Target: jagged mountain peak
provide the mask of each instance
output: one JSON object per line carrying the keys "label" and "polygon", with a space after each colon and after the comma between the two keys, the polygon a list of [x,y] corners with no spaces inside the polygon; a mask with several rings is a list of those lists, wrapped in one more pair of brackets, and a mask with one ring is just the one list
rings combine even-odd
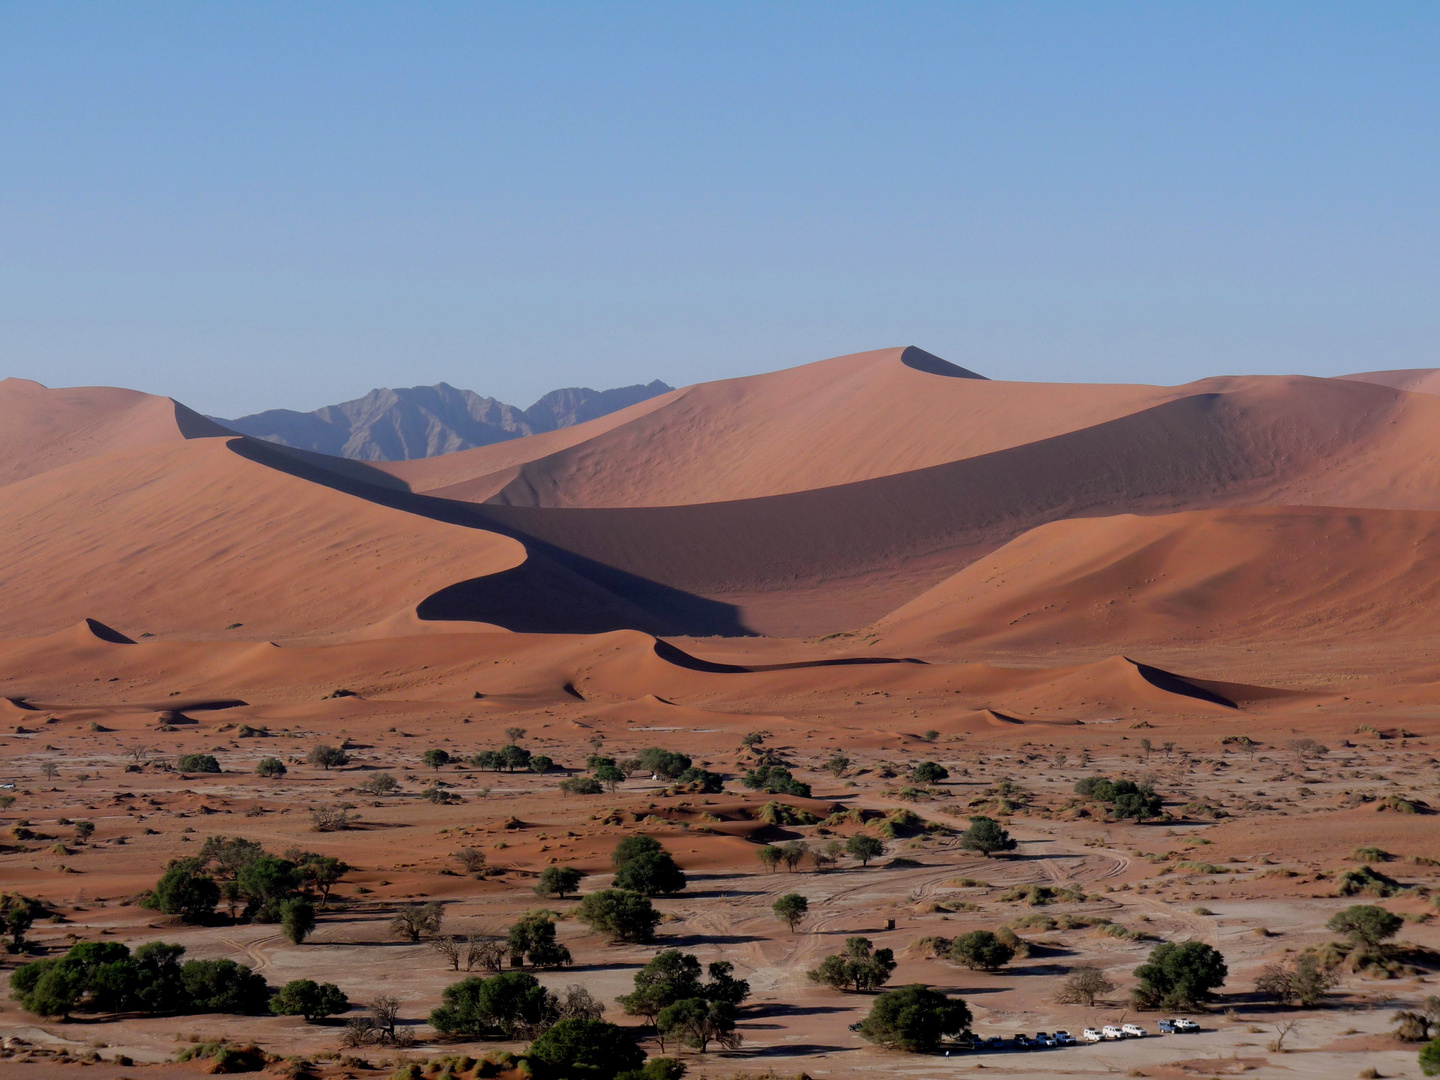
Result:
{"label": "jagged mountain peak", "polygon": [[244,434],[293,447],[346,458],[375,461],[396,461],[437,456],[570,426],[619,410],[673,389],[657,379],[651,383],[604,390],[578,386],[550,391],[526,410],[443,382],[431,386],[376,388],[361,397],[307,412],[277,409],[219,422]]}

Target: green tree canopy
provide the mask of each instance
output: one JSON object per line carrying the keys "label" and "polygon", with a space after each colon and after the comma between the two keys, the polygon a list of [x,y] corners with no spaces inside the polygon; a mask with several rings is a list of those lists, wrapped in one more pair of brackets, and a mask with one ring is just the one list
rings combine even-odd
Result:
{"label": "green tree canopy", "polygon": [[1353,942],[1375,948],[1396,934],[1403,925],[1403,918],[1375,905],[1354,905],[1333,915],[1326,925],[1329,930],[1346,935]]}
{"label": "green tree canopy", "polygon": [[271,1012],[277,1015],[300,1015],[311,1023],[329,1016],[341,1014],[349,1010],[350,1004],[346,995],[333,983],[317,984],[314,980],[303,979],[289,982],[280,988],[271,999],[269,1005]]}
{"label": "green tree canopy", "polygon": [[503,972],[487,978],[471,976],[442,990],[442,1005],[430,1013],[430,1024],[445,1035],[475,1038],[523,1038],[538,1035],[559,1020],[559,1005],[555,995],[547,990],[531,974],[520,972]]}
{"label": "green tree canopy", "polygon": [[846,939],[846,952],[826,957],[817,968],[807,973],[809,980],[838,989],[859,992],[878,989],[888,981],[896,966],[893,951],[887,948],[876,950],[868,938],[858,936]]}
{"label": "green tree canopy", "polygon": [[686,877],[668,852],[663,851],[657,852],[648,852],[626,860],[617,871],[614,878],[614,887],[640,893],[647,896],[670,895],[686,889]]}
{"label": "green tree canopy", "polygon": [[661,1011],[656,1020],[656,1029],[663,1039],[672,1038],[703,1053],[707,1051],[710,1042],[717,1042],[729,1050],[740,1046],[741,1036],[736,1030],[736,1015],[734,1006],[724,1002],[708,1000],[704,998],[691,998],[675,1002]]}
{"label": "green tree canopy", "polygon": [[165,914],[180,916],[187,923],[200,924],[212,918],[220,897],[219,887],[211,877],[198,872],[196,860],[183,860],[170,866],[157,882],[152,895],[156,909]]}
{"label": "green tree canopy", "polygon": [[1132,1001],[1136,1008],[1146,1009],[1161,1008],[1175,1011],[1193,1009],[1213,998],[1215,990],[1223,985],[1228,974],[1228,968],[1222,955],[1211,946],[1196,940],[1182,943],[1166,942],[1156,946],[1145,963],[1135,969],[1134,974],[1141,982],[1132,995]]}
{"label": "green tree canopy", "polygon": [[573,867],[557,866],[549,866],[542,871],[534,889],[537,895],[563,897],[568,894],[577,892],[581,882],[585,876],[581,871]]}
{"label": "green tree canopy", "polygon": [[743,785],[748,788],[774,794],[786,794],[808,798],[811,794],[811,786],[795,779],[788,769],[778,765],[762,765],[746,772],[742,778]]}
{"label": "green tree canopy", "polygon": [[1017,844],[1000,824],[987,816],[980,815],[971,818],[971,826],[960,835],[959,842],[962,849],[980,852],[988,857],[997,852],[1014,850]]}
{"label": "green tree canopy", "polygon": [[936,783],[949,778],[949,771],[934,761],[927,761],[918,762],[911,771],[911,778],[918,783]]}
{"label": "green tree canopy", "polygon": [[975,930],[959,936],[952,942],[949,952],[950,959],[974,970],[996,971],[1010,962],[1016,952],[1012,946],[998,939],[994,932],[986,930]]}
{"label": "green tree canopy", "polygon": [[878,995],[869,1014],[861,1023],[859,1030],[863,1037],[882,1046],[912,1052],[931,1052],[937,1048],[942,1038],[956,1036],[968,1029],[972,1019],[971,1013],[964,1001],[920,984],[914,984]]}
{"label": "green tree canopy", "polygon": [[655,927],[661,919],[649,899],[641,894],[621,889],[609,889],[590,894],[582,898],[576,910],[579,917],[590,925],[593,932],[608,935],[613,942],[647,942],[653,939]]}
{"label": "green tree canopy", "polygon": [[659,779],[667,781],[677,779],[691,767],[692,759],[686,755],[652,747],[641,751],[637,756],[636,761],[640,768],[650,772]]}
{"label": "green tree canopy", "polygon": [[808,899],[802,895],[794,893],[788,893],[778,898],[772,905],[772,910],[776,918],[787,924],[792,933],[808,913]]}
{"label": "green tree canopy", "polygon": [[572,961],[571,953],[567,947],[558,943],[556,937],[556,925],[548,911],[529,913],[510,927],[507,933],[507,943],[512,959],[527,960],[533,966],[539,968],[554,968],[569,965]]}
{"label": "green tree canopy", "polygon": [[700,979],[701,967],[698,957],[675,950],[665,950],[659,953],[634,975],[634,991],[617,999],[627,1015],[643,1016],[653,1025],[661,1009],[677,1001],[702,996]]}
{"label": "green tree canopy", "polygon": [[307,757],[307,762],[312,765],[317,765],[328,771],[331,768],[344,766],[349,763],[349,754],[342,749],[324,744],[319,744],[312,748]]}
{"label": "green tree canopy", "polygon": [[876,838],[865,834],[858,834],[848,838],[845,843],[845,849],[847,854],[861,862],[862,866],[868,866],[868,862],[881,856],[884,850],[883,843]]}
{"label": "green tree canopy", "polygon": [[630,1033],[613,1024],[599,1020],[580,1018],[568,1018],[560,1020],[532,1042],[526,1055],[530,1060],[541,1063],[542,1071],[558,1080],[613,1080],[621,1072],[637,1069],[644,1063],[645,1054],[636,1044]]}
{"label": "green tree canopy", "polygon": [[279,920],[284,934],[294,945],[300,945],[315,929],[317,922],[313,905],[302,897],[293,897],[279,902]]}
{"label": "green tree canopy", "polygon": [[666,851],[659,841],[646,834],[638,834],[625,837],[618,842],[611,855],[611,864],[613,869],[618,871],[629,861],[644,855],[661,854]]}

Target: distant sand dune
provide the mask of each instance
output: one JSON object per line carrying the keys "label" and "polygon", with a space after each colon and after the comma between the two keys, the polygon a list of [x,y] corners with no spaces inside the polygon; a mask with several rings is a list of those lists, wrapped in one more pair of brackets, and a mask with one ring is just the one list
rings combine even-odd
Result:
{"label": "distant sand dune", "polygon": [[1259,506],[1143,517],[1128,515],[1060,521],[1035,529],[973,564],[879,622],[883,648],[947,647],[964,643],[1068,640],[1125,645],[1202,639],[1219,634],[1230,640],[1323,640],[1359,633],[1374,637],[1436,633],[1434,613],[1440,601],[1440,512]]}
{"label": "distant sand dune", "polygon": [[[655,635],[831,634],[882,620],[890,655],[922,655],[928,645],[1052,640],[1081,628],[1116,646],[1180,639],[1209,627],[1198,583],[1160,599],[1104,591],[1129,587],[1125,566],[1171,548],[1188,550],[1172,579],[1233,556],[1237,602],[1285,578],[1289,549],[1237,541],[1237,517],[1223,537],[1175,531],[1126,555],[1134,540],[1095,520],[1263,505],[1440,512],[1440,397],[1353,379],[1228,376],[1175,388],[994,383],[913,347],[855,354],[780,372],[689,387],[560,432],[427,460],[379,467],[234,437],[168,399],[110,389],[49,390],[17,379],[0,384],[0,403],[18,418],[0,439],[9,452],[0,561],[7,571],[0,635],[42,635],[93,617],[128,633],[290,640],[442,632],[449,624],[522,633],[598,634],[629,629]],[[1358,558],[1344,529],[1313,538],[1292,521],[1287,532],[1326,546],[1326,560],[1270,609],[1214,615],[1251,632],[1313,633],[1382,611],[1392,628],[1410,618],[1383,580],[1321,596],[1324,568]],[[498,470],[513,472],[494,502],[447,498]],[[977,568],[1014,559],[1004,597],[975,587]],[[1413,595],[1426,595],[1423,571],[1405,579],[1402,549],[1380,560]],[[1086,559],[1115,546],[1109,576]],[[1376,577],[1362,557],[1351,582]]]}

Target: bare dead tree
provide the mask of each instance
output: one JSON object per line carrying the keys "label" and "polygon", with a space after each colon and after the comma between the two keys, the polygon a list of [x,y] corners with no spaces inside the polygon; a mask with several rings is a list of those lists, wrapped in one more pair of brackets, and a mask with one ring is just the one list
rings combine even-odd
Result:
{"label": "bare dead tree", "polygon": [[508,941],[501,938],[475,934],[470,934],[466,940],[465,964],[467,972],[477,967],[497,974],[504,969],[504,965],[509,953]]}
{"label": "bare dead tree", "polygon": [[1276,1025],[1277,1038],[1269,1043],[1267,1048],[1270,1052],[1279,1053],[1285,1052],[1283,1048],[1284,1041],[1301,1022],[1297,1019],[1284,1022]]}
{"label": "bare dead tree", "polygon": [[448,936],[435,939],[430,944],[431,949],[441,956],[449,965],[451,970],[455,971],[459,970],[462,957],[462,951],[461,942],[457,939]]}

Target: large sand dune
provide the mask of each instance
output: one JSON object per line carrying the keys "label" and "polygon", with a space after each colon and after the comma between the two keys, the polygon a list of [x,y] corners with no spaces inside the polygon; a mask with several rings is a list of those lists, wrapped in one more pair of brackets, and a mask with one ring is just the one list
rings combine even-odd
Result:
{"label": "large sand dune", "polygon": [[1166,643],[1220,636],[1229,641],[1335,640],[1349,635],[1431,637],[1440,632],[1433,615],[1440,598],[1440,513],[1307,507],[1264,507],[1199,511],[1148,517],[1129,515],[1059,521],[1028,532],[910,602],[879,623],[884,643],[912,648],[966,642],[1083,642]]}
{"label": "large sand dune", "polygon": [[[512,505],[443,498],[453,484],[417,494],[425,477],[455,480],[446,457],[381,469],[240,438],[190,440],[192,414],[168,400],[116,391],[48,391],[21,383],[9,392],[38,435],[14,459],[35,476],[11,486],[7,508],[17,525],[3,539],[12,603],[0,633],[43,632],[90,615],[157,633],[213,634],[238,621],[270,638],[464,621],[528,632],[592,633],[630,627],[656,633],[832,633],[881,618],[1022,534],[1063,519],[1240,506],[1309,505],[1440,511],[1440,398],[1357,381],[1226,377],[1181,387],[1054,387],[990,382],[913,349],[859,354],[770,375],[692,387],[565,431],[602,469],[575,481],[598,503],[627,475],[638,483],[613,506]],[[774,489],[782,493],[716,501],[705,494]],[[527,438],[493,449],[522,454]],[[662,493],[676,504],[640,506]]]}
{"label": "large sand dune", "polygon": [[[909,1067],[852,1030],[875,999],[818,986],[805,973],[856,934],[896,953],[893,986],[923,982],[964,996],[984,1034],[1128,1020],[1133,973],[1156,941],[1205,940],[1223,951],[1231,977],[1202,1034],[1006,1057],[1006,1069],[1097,1068],[1160,1076],[1232,1058],[1259,1076],[1402,1075],[1414,1056],[1385,1032],[1386,1017],[1428,995],[1440,936],[1421,916],[1440,881],[1432,856],[1440,577],[1440,399],[1425,378],[1217,378],[1181,387],[1078,387],[989,382],[919,351],[892,349],[677,391],[585,425],[480,450],[380,468],[226,434],[165,397],[0,383],[0,745],[6,749],[0,870],[6,893],[38,898],[56,917],[27,931],[34,956],[57,956],[75,941],[182,941],[190,958],[234,957],[267,978],[333,980],[356,1004],[394,993],[420,1043],[405,1060],[484,1053],[499,1043],[435,1042],[423,1019],[464,972],[388,929],[400,903],[443,902],[446,933],[497,935],[538,904],[536,875],[557,863],[583,870],[585,893],[609,884],[614,843],[639,831],[660,838],[691,878],[681,895],[660,897],[657,946],[613,945],[572,917],[557,926],[577,965],[538,976],[613,1003],[659,946],[728,961],[752,986],[740,1049],[684,1055],[694,1073],[862,1076]],[[221,834],[335,856],[350,867],[303,946],[240,913],[193,926],[134,902],[167,867]],[[1406,916],[1403,966],[1379,981],[1350,970],[1325,1004],[1269,1063],[1254,1032],[1277,1017],[1250,992],[1264,964],[1320,944],[1360,858],[1396,879],[1396,895],[1365,897]],[[0,1055],[47,1076],[125,1077],[148,1061],[179,1077],[175,1018],[121,1014],[44,1024],[0,1001]],[[354,1058],[336,1056],[341,1027],[286,1016],[186,1017],[193,1043],[219,1032],[310,1063],[320,1080],[354,1075]],[[623,761],[651,746],[682,752],[707,771],[703,792],[634,770],[586,795],[558,785],[598,752]],[[997,971],[968,971],[934,954],[936,940],[1009,924],[1037,950]],[[1154,781],[1160,820],[1123,820],[1076,783],[1097,776]],[[1108,972],[1120,991],[1091,1008],[1056,1003],[1061,977],[1083,962]],[[1019,848],[993,860],[967,850],[959,835],[976,813],[1001,821]],[[499,771],[472,755],[513,741],[552,761],[552,769]],[[883,842],[880,859],[821,863],[827,851],[861,832]],[[810,843],[798,872],[766,872],[759,844]],[[793,931],[774,918],[773,901],[793,889],[810,900],[810,916]],[[782,761],[811,797],[780,790],[750,770]],[[347,748],[349,763],[332,768],[310,755],[321,744]],[[611,1003],[607,1017],[656,1042]]]}
{"label": "large sand dune", "polygon": [[134,447],[58,467],[3,488],[5,527],[0,533],[5,603],[0,609],[0,634],[37,637],[91,616],[132,633],[223,635],[233,623],[246,638],[326,634],[374,621],[463,577],[500,572],[523,561],[524,550],[513,540],[393,511],[246,461],[226,448],[228,439],[214,438]]}
{"label": "large sand dune", "polygon": [[526,506],[657,506],[739,500],[833,486],[900,473],[987,453],[1110,420],[1180,395],[1175,389],[1144,386],[1082,386],[991,382],[914,347],[853,354],[769,374],[695,385],[563,433],[441,459],[383,467],[420,489],[448,497]]}

